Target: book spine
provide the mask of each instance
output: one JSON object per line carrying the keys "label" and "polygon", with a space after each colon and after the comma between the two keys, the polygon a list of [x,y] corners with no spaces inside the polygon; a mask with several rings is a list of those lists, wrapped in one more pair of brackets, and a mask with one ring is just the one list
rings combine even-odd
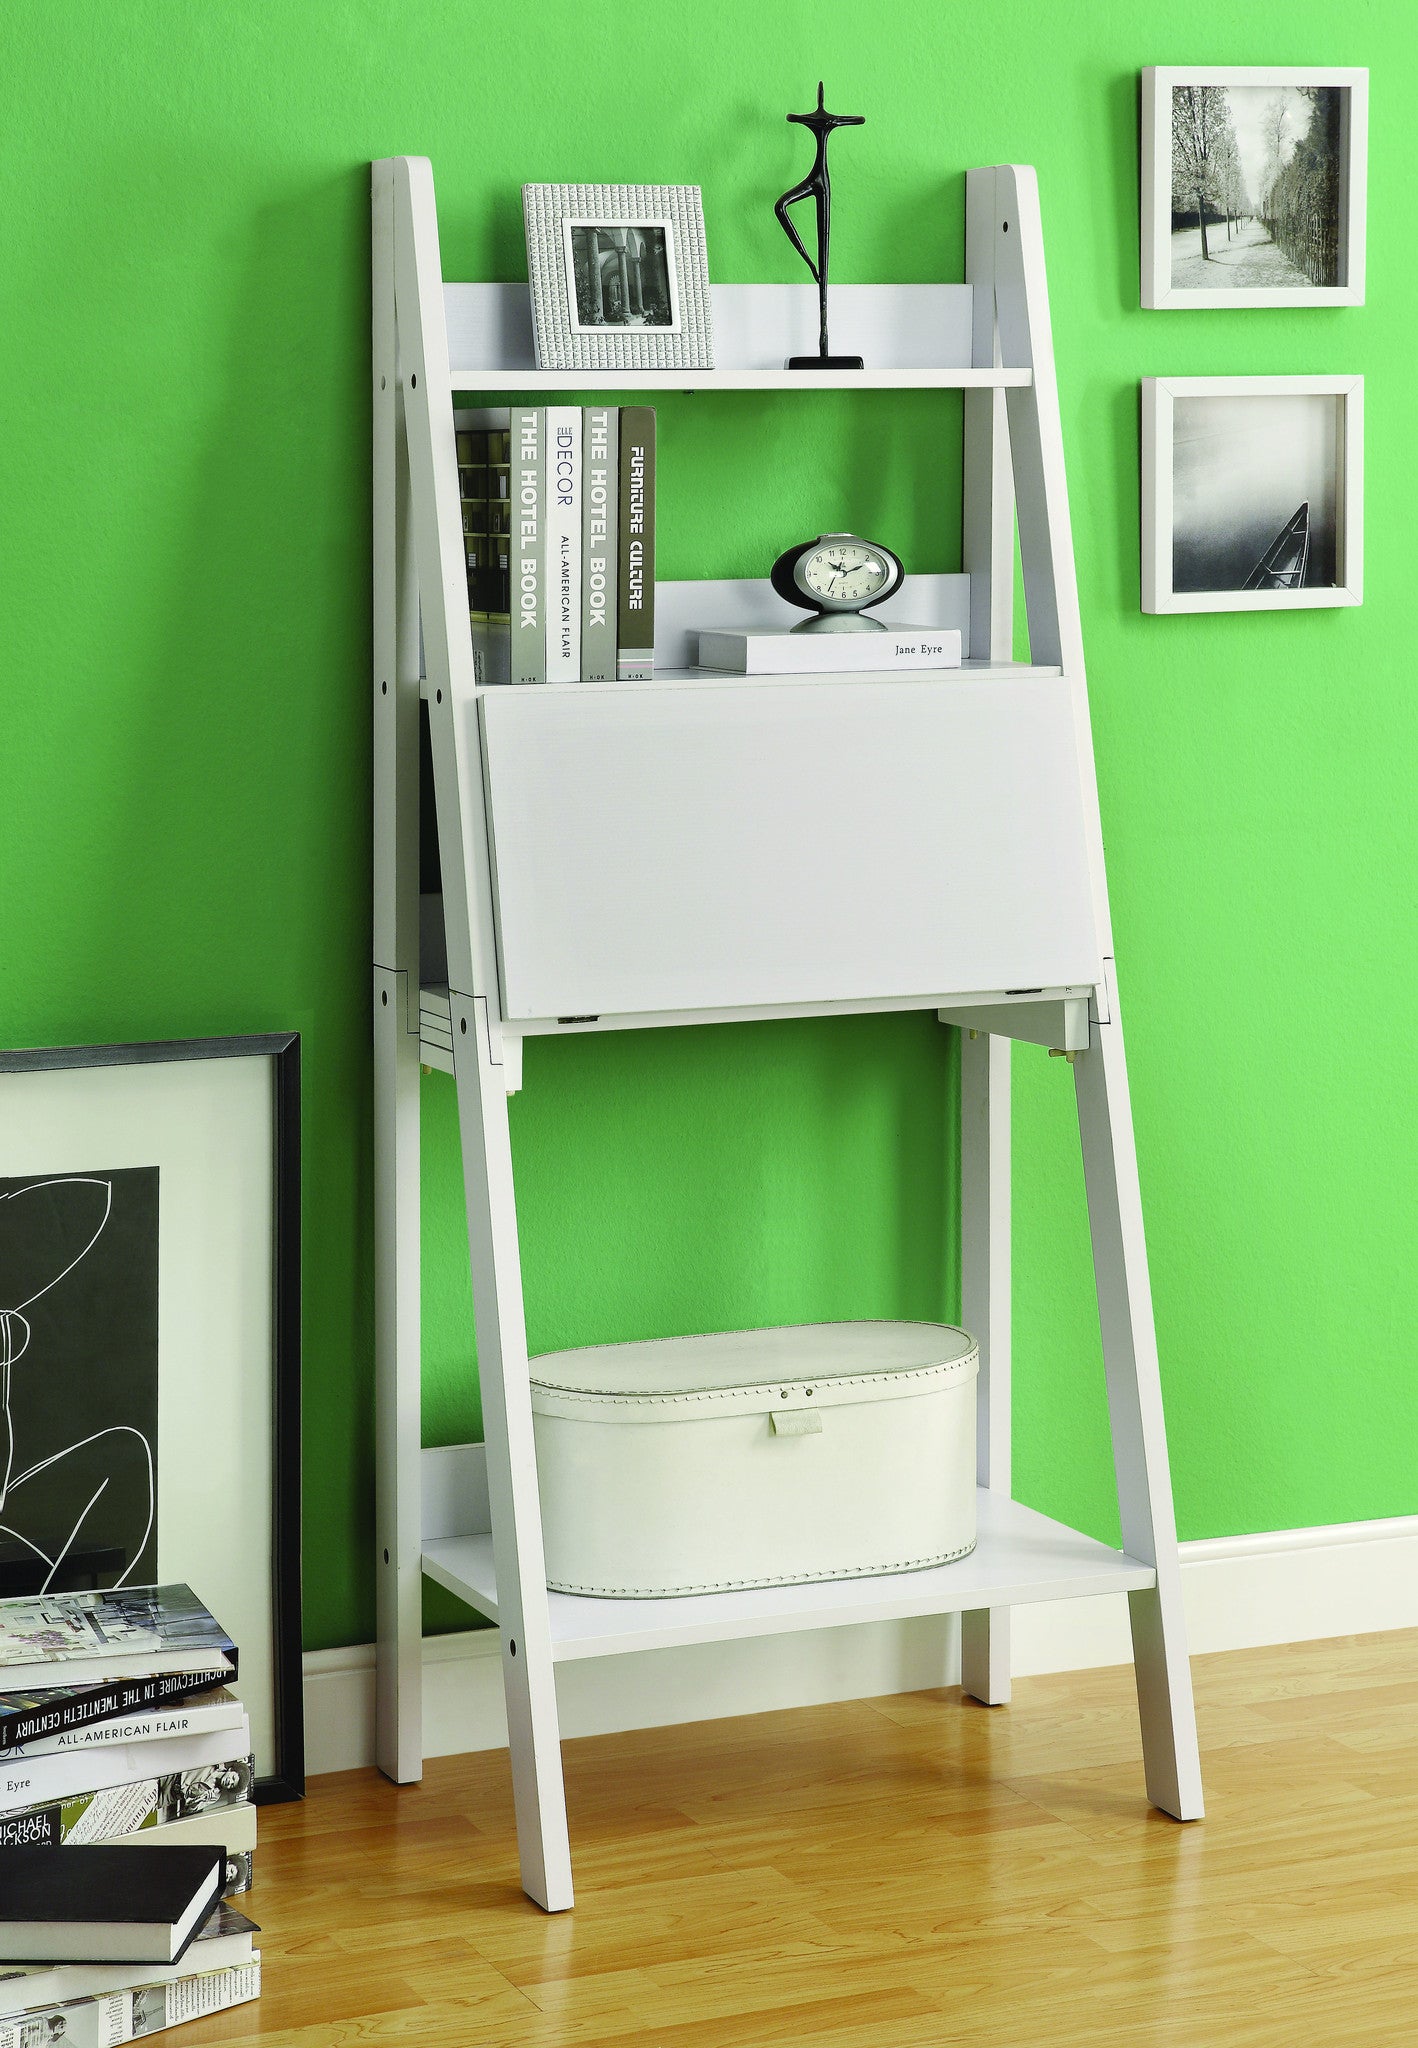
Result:
{"label": "book spine", "polygon": [[961,666],[961,635],[957,629],[923,630],[889,628],[881,633],[802,634],[789,631],[757,633],[717,629],[702,630],[698,636],[698,665],[706,670],[754,675],[851,674],[898,671],[928,672]]}
{"label": "book spine", "polygon": [[241,1727],[244,1715],[240,1702],[233,1697],[220,1702],[127,1716],[39,1738],[11,1749],[1,1761],[82,1750],[96,1750],[144,1740],[171,1740]]}
{"label": "book spine", "polygon": [[0,1816],[0,1847],[53,1847],[111,1841],[133,1833],[249,1802],[254,1776],[254,1760],[249,1757],[234,1757],[220,1766],[181,1771],[86,1791]]}
{"label": "book spine", "polygon": [[[132,1990],[111,1991],[60,2006],[31,2010],[0,2019],[0,2048],[35,2048],[40,2042],[62,2041],[65,2048],[117,2048],[193,2019],[214,2014],[260,1997],[261,1964],[258,1955],[250,1962],[225,1969],[142,1986]],[[61,2029],[49,2029],[51,2014],[63,2020]]]}
{"label": "book spine", "polygon": [[547,681],[580,681],[581,569],[582,530],[581,511],[581,410],[577,407],[548,407],[546,434],[547,460],[547,552],[549,595],[547,635]]}
{"label": "book spine", "polygon": [[584,485],[581,679],[598,683],[615,680],[617,648],[617,595],[616,554],[619,520],[617,487],[619,440],[618,408],[588,407],[583,418]]}
{"label": "book spine", "polygon": [[653,676],[655,543],[655,409],[635,406],[622,408],[619,459],[619,487],[617,679],[640,680]]}
{"label": "book spine", "polygon": [[245,1725],[238,1730],[158,1742],[146,1742],[95,1753],[80,1751],[0,1763],[0,1815],[23,1813],[78,1798],[96,1789],[105,1789],[213,1770],[230,1770],[250,1749],[249,1729]]}
{"label": "book spine", "polygon": [[539,407],[513,408],[511,423],[510,479],[511,497],[511,681],[519,683],[543,683],[547,676],[544,505],[546,409]]}
{"label": "book spine", "polygon": [[37,1704],[0,1710],[0,1763],[12,1750],[39,1737],[61,1734],[84,1725],[144,1711],[226,1683],[235,1675],[233,1668],[187,1673],[173,1673],[140,1679],[116,1680],[80,1690],[51,1704]]}

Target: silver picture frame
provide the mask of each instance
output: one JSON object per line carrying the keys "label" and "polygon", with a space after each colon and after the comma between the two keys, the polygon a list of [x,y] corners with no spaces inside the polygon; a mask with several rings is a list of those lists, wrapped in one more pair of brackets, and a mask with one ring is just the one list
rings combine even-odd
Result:
{"label": "silver picture frame", "polygon": [[676,369],[713,367],[712,309],[701,193],[698,186],[527,184],[523,196],[534,341],[538,367],[554,369]]}

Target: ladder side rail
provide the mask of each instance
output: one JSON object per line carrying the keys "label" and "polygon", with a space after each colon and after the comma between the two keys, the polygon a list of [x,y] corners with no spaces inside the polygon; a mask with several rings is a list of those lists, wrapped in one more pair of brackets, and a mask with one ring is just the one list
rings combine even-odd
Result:
{"label": "ladder side rail", "polygon": [[1138,1171],[1120,1014],[1113,988],[1107,1022],[1095,1022],[1092,1047],[1073,1061],[1124,1550],[1156,1568],[1156,1586],[1128,1594],[1148,1798],[1181,1821],[1201,1818],[1204,1807],[1182,1585]]}
{"label": "ladder side rail", "polygon": [[373,940],[376,1466],[376,1756],[380,1769],[399,1783],[422,1775],[422,1590],[419,1463],[421,1446],[418,956],[418,750],[419,684],[417,607],[408,516],[408,478],[398,391],[394,277],[393,166],[387,161],[372,166],[374,913]]}
{"label": "ladder side rail", "polygon": [[[550,1913],[574,1904],[531,1401],[506,1087],[502,1069],[492,1061],[485,1000],[452,995],[454,1069],[458,1103],[503,1671],[523,1890]],[[434,730],[435,751],[448,740],[446,724]]]}
{"label": "ladder side rail", "polygon": [[[962,1321],[981,1346],[976,1415],[978,1484],[1008,1498],[1011,1494],[1011,1364],[1010,1039],[965,1027],[961,1032],[961,1207]],[[987,1705],[1004,1704],[1010,1697],[1010,1614],[1008,1607],[967,1611],[961,1618],[962,1686],[966,1693]]]}
{"label": "ladder side rail", "polygon": [[995,291],[1001,345],[1008,361],[1030,367],[1032,384],[1007,392],[1008,431],[1014,471],[1020,556],[1032,661],[1062,666],[1071,694],[1095,916],[1103,956],[1113,951],[1072,534],[1036,172],[1028,166],[1003,166],[996,171]]}
{"label": "ladder side rail", "polygon": [[[981,1345],[976,1414],[977,1484],[1008,1496],[1011,1489],[1011,1374],[1010,1040],[983,1030],[960,1029],[962,1321]],[[1015,508],[1005,392],[977,391],[965,393],[962,530],[963,565],[970,579],[970,653],[995,661],[1009,661],[1013,650]],[[996,302],[997,172],[986,167],[968,172],[966,192],[966,278],[972,289],[972,363],[982,369],[1003,362]],[[1004,1704],[1010,1697],[1010,1615],[1007,1607],[966,1612],[961,1616],[961,1674],[964,1691],[985,1704]]]}
{"label": "ladder side rail", "polygon": [[471,634],[439,240],[431,164],[424,158],[395,158],[395,273],[401,395],[407,419],[425,670],[431,721],[439,709],[449,713],[458,796],[456,861],[443,860],[443,898],[449,985],[468,996],[486,996],[495,1062],[501,1063],[501,1021],[481,755],[476,719],[476,675]]}
{"label": "ladder side rail", "polygon": [[431,168],[423,158],[396,162],[396,273],[401,379],[406,416],[449,962],[450,1007],[479,1371],[482,1396],[504,1686],[523,1888],[548,1911],[566,1910],[573,1898],[531,1405],[524,1307],[496,966],[492,943],[490,856],[484,818],[482,769],[438,237]]}
{"label": "ladder side rail", "polygon": [[[1015,489],[1009,447],[1007,404],[1004,390],[975,390],[964,394],[962,565],[969,578],[969,655],[1006,663],[1013,653]],[[995,290],[996,170],[987,167],[967,173],[966,224],[966,279],[972,289],[972,363],[975,368],[992,368],[1002,362]]]}
{"label": "ladder side rail", "polygon": [[1072,700],[1103,980],[1096,992],[1088,1047],[1073,1062],[1124,1549],[1156,1569],[1156,1586],[1128,1595],[1149,1798],[1181,1820],[1201,1816],[1202,1797],[1174,1511],[1122,1026],[1117,1004],[1095,763],[1093,754],[1036,175],[1027,167],[1005,166],[997,171],[996,299],[1002,345],[1011,361],[1030,364],[1032,385],[1009,393],[1010,440],[1014,459],[1021,553],[1033,659],[1061,662]]}

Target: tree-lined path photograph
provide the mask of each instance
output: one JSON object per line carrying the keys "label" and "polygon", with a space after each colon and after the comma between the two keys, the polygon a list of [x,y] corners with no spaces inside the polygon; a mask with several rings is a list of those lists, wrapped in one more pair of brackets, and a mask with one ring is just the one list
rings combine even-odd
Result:
{"label": "tree-lined path photograph", "polygon": [[1341,220],[1344,95],[1342,88],[1277,85],[1197,85],[1177,85],[1172,92],[1171,282],[1174,289],[1296,290],[1339,285],[1342,281]]}

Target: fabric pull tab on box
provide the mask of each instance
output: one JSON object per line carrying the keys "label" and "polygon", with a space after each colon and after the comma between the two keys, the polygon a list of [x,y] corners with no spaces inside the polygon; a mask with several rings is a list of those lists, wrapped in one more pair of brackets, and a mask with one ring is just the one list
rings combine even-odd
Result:
{"label": "fabric pull tab on box", "polygon": [[801,1436],[823,1432],[823,1424],[821,1412],[815,1408],[773,1409],[771,1416],[774,1434],[781,1436]]}

